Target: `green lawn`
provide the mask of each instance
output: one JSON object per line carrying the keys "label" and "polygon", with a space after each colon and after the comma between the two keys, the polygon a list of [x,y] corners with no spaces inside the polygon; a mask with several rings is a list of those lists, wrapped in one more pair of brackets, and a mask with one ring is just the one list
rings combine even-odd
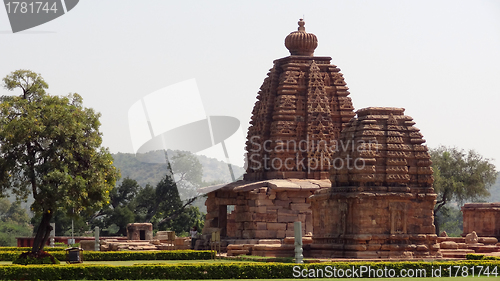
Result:
{"label": "green lawn", "polygon": [[[415,280],[420,280],[424,279],[426,281],[439,281],[437,280],[448,281],[470,280],[479,281],[491,281],[498,280],[494,277],[490,278],[486,277],[443,277],[439,278],[437,277],[433,278],[429,277],[430,278],[415,278]],[[364,281],[371,281],[375,280],[380,281],[407,281],[413,278],[354,278],[355,280]],[[296,281],[301,279],[258,279],[264,281]],[[217,281],[236,281],[234,280],[243,281],[254,281],[257,279],[217,279]],[[311,280],[320,281],[331,281],[333,278],[314,278]],[[136,280],[139,281],[167,281],[169,280],[157,279],[149,280]],[[200,281],[198,280],[186,280],[189,281]],[[75,280],[66,280],[69,281],[77,281]]]}

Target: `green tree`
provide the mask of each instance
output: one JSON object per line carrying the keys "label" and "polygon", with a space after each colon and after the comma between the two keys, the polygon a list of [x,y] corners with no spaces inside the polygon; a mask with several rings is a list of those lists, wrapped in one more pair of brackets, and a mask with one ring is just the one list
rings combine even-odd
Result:
{"label": "green tree", "polygon": [[29,217],[25,209],[22,208],[19,202],[15,202],[11,203],[7,198],[0,198],[0,246],[16,246],[16,241],[15,237],[24,236],[28,236],[33,232],[32,227],[28,224],[29,220]]}
{"label": "green tree", "polygon": [[82,107],[82,98],[75,93],[65,97],[52,96],[44,92],[49,87],[40,75],[28,70],[17,70],[3,78],[4,87],[9,90],[22,89],[22,96],[1,96],[0,111],[0,196],[10,189],[19,200],[26,200],[30,192],[35,200],[31,207],[34,212],[42,216],[34,241],[31,254],[35,256],[42,251],[51,232],[50,221],[55,211],[59,209],[69,215],[93,212],[100,209],[109,202],[109,193],[115,184],[118,174],[112,163],[112,158],[108,150],[101,147],[101,139],[99,114],[88,108]]}
{"label": "green tree", "polygon": [[440,231],[446,231],[447,235],[451,237],[460,237],[463,231],[463,216],[461,210],[456,207],[451,205],[441,208],[440,212],[436,214],[438,220],[440,224]]}
{"label": "green tree", "polygon": [[435,217],[436,232],[439,234],[439,213],[449,202],[456,201],[461,205],[467,200],[474,201],[489,196],[489,189],[495,182],[497,175],[494,165],[490,161],[473,150],[467,152],[458,149],[441,146],[436,149],[430,149],[432,165],[434,172],[434,189],[438,196],[434,211]]}
{"label": "green tree", "polygon": [[[87,223],[89,216],[87,215],[73,214],[57,208],[54,212],[50,222],[55,224],[55,236],[71,236],[73,228],[73,234],[78,236],[82,236],[86,230],[90,230],[90,227]],[[34,233],[38,232],[38,227],[42,219],[42,214],[38,213],[31,218],[31,224],[35,226]]]}

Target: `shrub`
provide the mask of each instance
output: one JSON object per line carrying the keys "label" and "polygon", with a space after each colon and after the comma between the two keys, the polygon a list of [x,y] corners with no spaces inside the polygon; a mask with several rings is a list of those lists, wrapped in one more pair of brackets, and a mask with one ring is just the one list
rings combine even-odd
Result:
{"label": "shrub", "polygon": [[[391,270],[398,272],[403,269],[424,270],[426,277],[431,277],[437,268],[441,268],[441,277],[454,276],[457,272],[456,268],[460,268],[457,276],[463,277],[462,268],[480,267],[489,268],[490,276],[498,276],[500,261],[463,261],[455,262],[424,262],[420,261],[410,262],[338,262],[307,264],[273,263],[226,263],[212,264],[204,263],[182,264],[164,264],[158,265],[144,264],[129,266],[89,265],[82,264],[76,265],[55,265],[50,267],[37,265],[21,266],[16,265],[0,266],[0,280],[8,279],[73,280],[80,280],[85,279],[89,280],[152,279],[176,279],[180,280],[193,279],[286,279],[294,278],[297,266],[309,272],[318,272],[328,266],[346,272],[350,269],[365,267],[380,271]],[[369,277],[366,271],[363,277]],[[468,277],[472,275],[469,269]],[[496,269],[496,274],[492,273]],[[451,267],[452,272],[448,271]]]}
{"label": "shrub", "polygon": [[[204,260],[211,259],[212,251],[177,250],[175,251],[108,251],[104,252],[98,251],[83,251],[83,261],[115,261],[138,260]],[[21,251],[0,251],[0,261],[14,261],[21,253]],[[66,260],[66,252],[62,250],[52,251],[48,250],[47,253],[49,253],[57,259],[62,260]]]}
{"label": "shrub", "polygon": [[480,254],[467,254],[466,257],[467,260],[500,260],[500,257],[492,256],[487,256]]}
{"label": "shrub", "polygon": [[[0,247],[0,253],[6,251],[17,251],[24,252],[29,251],[33,248],[29,247]],[[63,251],[68,247],[47,247],[47,246],[43,249],[46,251],[51,251],[49,252],[58,251]]]}
{"label": "shrub", "polygon": [[44,251],[43,251],[39,254],[33,254],[30,252],[23,253],[15,258],[12,263],[15,264],[23,265],[42,264],[60,264],[59,260],[52,255]]}

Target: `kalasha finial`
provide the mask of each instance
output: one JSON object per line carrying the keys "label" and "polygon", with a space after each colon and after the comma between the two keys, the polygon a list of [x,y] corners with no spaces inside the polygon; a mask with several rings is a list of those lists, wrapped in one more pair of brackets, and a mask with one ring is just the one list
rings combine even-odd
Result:
{"label": "kalasha finial", "polygon": [[317,38],[314,34],[305,32],[305,26],[304,28],[305,22],[303,19],[299,19],[298,26],[299,24],[298,31],[291,32],[285,39],[285,47],[289,50],[291,55],[309,56],[313,56],[315,48],[317,47],[318,42]]}
{"label": "kalasha finial", "polygon": [[304,28],[305,22],[303,19],[299,19],[298,26],[299,24],[298,31],[305,32],[305,26]]}

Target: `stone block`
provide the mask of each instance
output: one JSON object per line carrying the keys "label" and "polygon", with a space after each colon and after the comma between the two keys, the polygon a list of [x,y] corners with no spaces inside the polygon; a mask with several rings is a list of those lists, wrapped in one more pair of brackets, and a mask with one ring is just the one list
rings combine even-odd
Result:
{"label": "stone block", "polygon": [[261,200],[268,199],[268,196],[264,193],[258,193],[254,194],[250,193],[248,197],[249,199],[254,200]]}
{"label": "stone block", "polygon": [[498,239],[494,237],[478,237],[478,241],[479,243],[495,245],[497,242],[498,244]]}
{"label": "stone block", "polygon": [[291,210],[304,211],[310,210],[310,204],[308,203],[291,203],[290,206]]}
{"label": "stone block", "polygon": [[235,220],[237,222],[244,222],[253,221],[253,218],[251,213],[236,213]]}
{"label": "stone block", "polygon": [[286,230],[287,228],[287,223],[278,223],[271,222],[267,223],[267,229],[270,230]]}
{"label": "stone block", "polygon": [[288,199],[287,192],[285,191],[281,191],[283,192],[276,192],[276,198],[279,200],[287,201]]}
{"label": "stone block", "polygon": [[274,204],[273,200],[267,199],[257,199],[259,200],[255,200],[255,206],[270,206],[274,205]]}
{"label": "stone block", "polygon": [[261,213],[266,213],[267,211],[267,207],[265,206],[260,206],[256,207],[248,207],[248,212]]}
{"label": "stone block", "polygon": [[288,209],[282,208],[284,209],[278,209],[277,212],[278,210],[278,215],[298,215],[298,214],[302,212],[299,212],[301,211]]}
{"label": "stone block", "polygon": [[289,208],[290,206],[291,201],[289,200],[277,200],[279,199],[275,200],[274,204],[276,205],[274,206],[280,206],[285,208]]}
{"label": "stone block", "polygon": [[[85,251],[95,251],[95,240],[81,240],[80,243],[80,247]],[[112,247],[117,244],[113,243],[110,243],[110,245],[114,245],[109,248],[114,248]]]}
{"label": "stone block", "polygon": [[427,251],[429,250],[428,246],[424,245],[417,245],[416,250],[419,251]]}
{"label": "stone block", "polygon": [[344,245],[344,247],[345,250],[360,251],[366,251],[367,249],[367,245],[358,244],[358,245],[355,244],[351,245],[348,244]]}
{"label": "stone block", "polygon": [[306,203],[307,198],[299,197],[294,197],[287,199],[292,203]]}
{"label": "stone block", "polygon": [[253,230],[257,229],[257,222],[253,221],[249,221],[251,222],[244,222],[243,225],[243,229],[246,230]]}
{"label": "stone block", "polygon": [[280,215],[277,217],[277,221],[280,222],[293,222],[297,221],[297,215]]}
{"label": "stone block", "polygon": [[281,240],[279,239],[259,239],[258,244],[274,244],[281,245]]}
{"label": "stone block", "polygon": [[267,222],[277,222],[278,214],[274,213],[255,213],[254,216],[254,221]]}
{"label": "stone block", "polygon": [[242,233],[242,238],[247,239],[254,239],[255,237],[255,235],[254,230],[243,230]]}
{"label": "stone block", "polygon": [[304,199],[312,195],[312,192],[308,191],[287,191],[287,196],[290,198],[295,197],[300,198],[304,198]]}
{"label": "stone block", "polygon": [[237,205],[237,199],[235,198],[216,198],[215,201],[217,205]]}
{"label": "stone block", "polygon": [[286,237],[286,230],[278,230],[276,231],[277,235],[276,233],[276,238],[282,239]]}
{"label": "stone block", "polygon": [[255,238],[275,238],[277,233],[277,231],[275,230],[255,230],[254,232]]}
{"label": "stone block", "polygon": [[440,248],[443,249],[458,249],[459,247],[457,243],[450,241],[445,241],[440,243]]}
{"label": "stone block", "polygon": [[256,227],[257,225],[256,229],[259,230],[267,230],[267,227],[268,223],[264,222],[256,222]]}

